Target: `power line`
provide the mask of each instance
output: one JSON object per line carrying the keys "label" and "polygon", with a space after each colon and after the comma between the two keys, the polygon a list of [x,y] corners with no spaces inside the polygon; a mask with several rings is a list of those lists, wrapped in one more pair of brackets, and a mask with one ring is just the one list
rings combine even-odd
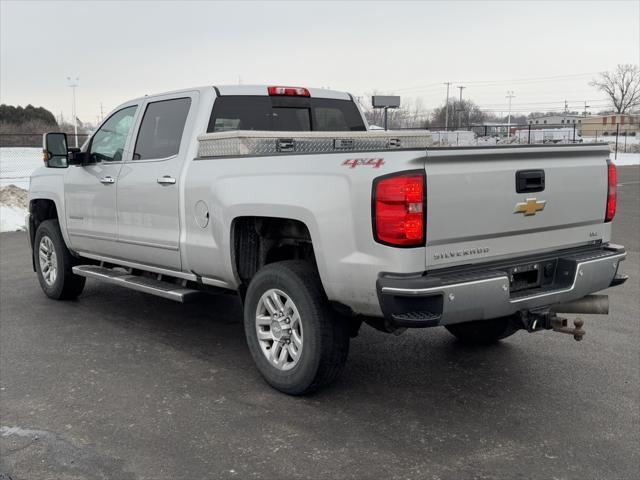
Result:
{"label": "power line", "polygon": [[400,91],[410,90],[418,88],[425,88],[432,87],[434,88],[442,86],[442,82],[437,82],[435,83],[413,87],[406,87],[392,90],[395,92],[402,92]]}
{"label": "power line", "polygon": [[595,75],[601,72],[586,72],[587,73],[557,75],[541,77],[517,78],[513,79],[499,80],[500,79],[490,80],[466,81],[465,83],[477,84],[478,83],[497,83],[529,81],[543,81],[561,79],[588,76]]}
{"label": "power line", "polygon": [[[519,102],[516,104],[521,106],[525,105],[554,105],[552,104],[564,105],[565,101],[542,101],[540,102]],[[601,103],[606,103],[610,101],[606,99],[587,99],[586,102]],[[565,100],[569,103],[582,103],[586,100]],[[498,105],[502,105],[502,103],[498,103],[494,104],[482,104],[487,106],[493,105],[497,106]]]}
{"label": "power line", "polygon": [[[583,73],[569,74],[551,76],[537,77],[506,79],[480,80],[467,80],[455,82],[458,83],[472,84],[479,87],[488,86],[492,84],[501,85],[508,83],[515,83],[528,82],[533,83],[553,80],[570,79],[595,75],[601,72],[587,72]],[[425,85],[395,89],[394,91],[425,90],[435,88],[442,83],[431,83]]]}

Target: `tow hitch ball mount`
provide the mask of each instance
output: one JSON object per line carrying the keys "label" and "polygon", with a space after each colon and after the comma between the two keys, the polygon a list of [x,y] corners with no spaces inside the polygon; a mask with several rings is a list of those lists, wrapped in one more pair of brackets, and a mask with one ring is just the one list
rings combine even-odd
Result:
{"label": "tow hitch ball mount", "polygon": [[521,311],[519,315],[521,327],[531,332],[545,329],[567,334],[572,335],[576,341],[581,341],[585,334],[584,322],[580,317],[576,318],[573,322],[574,328],[568,327],[568,319],[557,316],[557,313],[590,314],[609,314],[609,300],[607,295],[588,295],[580,299],[542,309]]}
{"label": "tow hitch ball mount", "polygon": [[529,332],[533,332],[543,330],[552,330],[556,332],[572,335],[576,341],[581,341],[586,333],[583,327],[585,322],[580,318],[576,318],[573,322],[574,328],[568,326],[568,318],[560,317],[554,312],[548,309],[539,311],[525,311],[520,313],[520,320],[522,328]]}
{"label": "tow hitch ball mount", "polygon": [[559,317],[556,316],[556,318],[552,320],[552,330],[556,332],[568,334],[573,336],[574,340],[578,341],[582,340],[586,332],[582,327],[584,326],[584,322],[580,317],[574,319],[573,323],[574,327],[572,328],[568,327],[568,319]]}

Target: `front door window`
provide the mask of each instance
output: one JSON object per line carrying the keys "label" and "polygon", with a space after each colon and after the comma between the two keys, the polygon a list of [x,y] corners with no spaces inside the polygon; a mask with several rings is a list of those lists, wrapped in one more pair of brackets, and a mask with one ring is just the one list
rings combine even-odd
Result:
{"label": "front door window", "polygon": [[127,138],[132,128],[135,113],[138,106],[130,106],[116,112],[107,120],[93,136],[89,150],[89,155],[90,163],[109,162],[118,162],[122,161],[122,157]]}

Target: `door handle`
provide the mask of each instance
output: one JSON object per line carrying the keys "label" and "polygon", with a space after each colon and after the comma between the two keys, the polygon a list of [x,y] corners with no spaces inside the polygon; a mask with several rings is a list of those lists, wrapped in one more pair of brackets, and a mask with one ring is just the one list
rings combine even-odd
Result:
{"label": "door handle", "polygon": [[162,185],[172,185],[176,183],[176,179],[167,175],[165,175],[165,176],[157,178],[157,183],[161,184]]}
{"label": "door handle", "polygon": [[522,193],[539,192],[545,190],[545,174],[544,170],[521,170],[516,172],[516,193]]}
{"label": "door handle", "polygon": [[113,177],[109,176],[106,176],[99,179],[102,184],[113,184],[115,183],[115,179]]}

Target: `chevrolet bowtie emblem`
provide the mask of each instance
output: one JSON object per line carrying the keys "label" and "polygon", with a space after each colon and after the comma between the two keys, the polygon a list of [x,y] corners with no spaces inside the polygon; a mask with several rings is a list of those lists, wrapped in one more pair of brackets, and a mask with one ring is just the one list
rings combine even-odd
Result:
{"label": "chevrolet bowtie emblem", "polygon": [[525,216],[535,215],[538,211],[542,211],[545,207],[547,201],[539,201],[535,198],[528,198],[525,202],[517,203],[516,208],[514,213],[524,213]]}

